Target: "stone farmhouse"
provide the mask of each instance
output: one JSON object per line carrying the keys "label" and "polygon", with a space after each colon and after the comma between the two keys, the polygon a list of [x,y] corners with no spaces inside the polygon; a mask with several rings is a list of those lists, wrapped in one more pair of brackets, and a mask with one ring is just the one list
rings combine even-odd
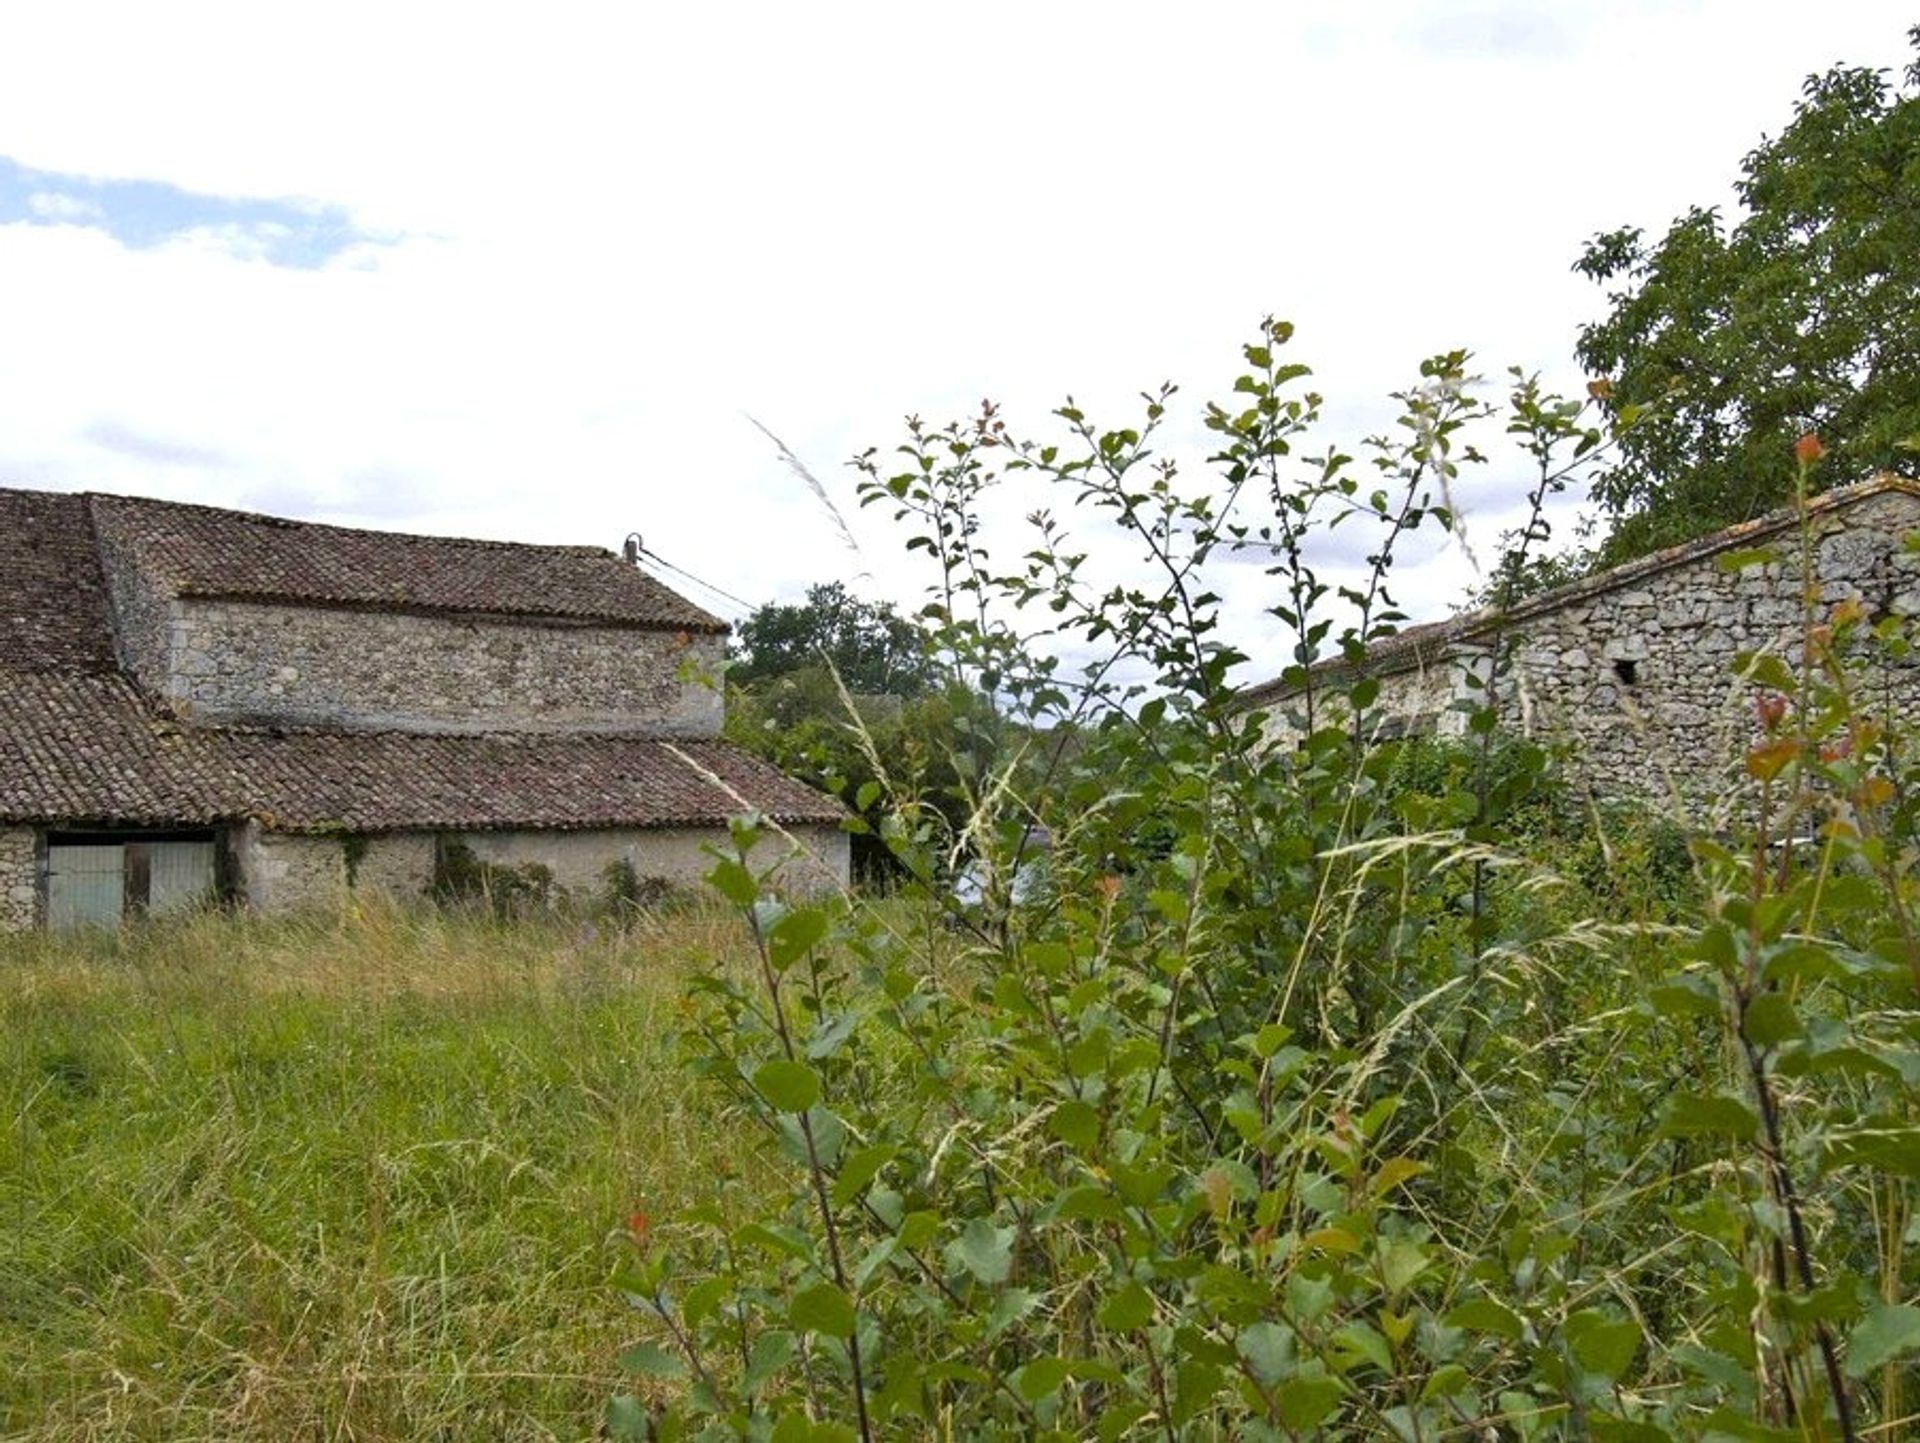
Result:
{"label": "stone farmhouse", "polygon": [[[1504,616],[1485,610],[1411,628],[1372,647],[1357,670],[1339,658],[1314,668],[1316,685],[1350,681],[1357,671],[1378,678],[1381,733],[1463,736],[1495,643],[1503,636],[1509,648],[1500,699],[1502,724],[1543,740],[1568,743],[1572,774],[1596,796],[1706,805],[1738,783],[1741,759],[1754,738],[1753,690],[1734,676],[1738,654],[1770,651],[1797,662],[1802,621],[1799,515],[1790,507],[1524,600]],[[1887,475],[1820,495],[1810,503],[1814,568],[1824,605],[1856,598],[1875,616],[1920,617],[1920,556],[1905,546],[1906,536],[1920,530],[1920,483]],[[1876,661],[1865,703],[1885,713],[1920,723],[1920,658]],[[1301,687],[1277,680],[1252,689],[1247,698],[1278,742],[1299,737]]]}
{"label": "stone farmhouse", "polygon": [[454,540],[341,528],[220,509],[114,496],[0,490],[0,930],[114,921],[222,896],[271,912],[335,902],[356,887],[419,898],[452,856],[509,868],[537,864],[572,894],[605,890],[609,873],[689,883],[701,875],[729,817],[753,809],[779,824],[789,880],[811,887],[845,883],[849,858],[840,805],[719,739],[723,701],[714,681],[727,627],[638,568],[601,548]]}

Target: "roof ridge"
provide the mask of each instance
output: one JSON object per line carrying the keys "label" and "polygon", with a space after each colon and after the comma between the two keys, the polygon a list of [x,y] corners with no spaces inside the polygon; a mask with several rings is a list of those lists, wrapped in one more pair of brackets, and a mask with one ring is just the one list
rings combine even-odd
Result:
{"label": "roof ridge", "polygon": [[197,503],[84,491],[74,498],[103,538],[172,595],[445,614],[595,621],[651,629],[724,634],[729,625],[648,571],[599,546],[439,536],[289,518]]}
{"label": "roof ridge", "polygon": [[[619,560],[617,553],[606,547],[585,543],[532,542],[414,532],[282,516],[242,508],[89,490],[78,494],[90,503],[109,502],[166,510],[194,512],[283,530],[302,529],[375,536],[391,541],[496,549],[551,551]],[[0,488],[2,492],[19,488]]]}
{"label": "roof ridge", "polygon": [[[1539,615],[1589,595],[1598,594],[1790,527],[1800,516],[1799,504],[1791,502],[1762,514],[1596,572],[1526,598],[1505,609],[1484,606],[1400,628],[1391,636],[1382,637],[1367,646],[1367,658],[1393,666],[1404,658],[1409,668],[1420,664],[1422,655],[1434,645],[1465,639],[1498,623],[1509,623]],[[1836,486],[1807,499],[1808,514],[1831,512],[1884,494],[1899,493],[1920,498],[1920,480],[1882,470],[1860,480]],[[1245,687],[1241,697],[1252,704],[1292,694],[1280,675]],[[1337,653],[1313,663],[1313,670],[1332,672],[1354,665]]]}
{"label": "roof ridge", "polygon": [[[1505,621],[1538,614],[1579,595],[1607,589],[1607,584],[1635,580],[1698,559],[1747,540],[1791,527],[1800,515],[1800,504],[1792,500],[1783,506],[1579,578],[1517,602],[1503,612]],[[1866,478],[1836,486],[1809,497],[1805,503],[1808,514],[1831,511],[1885,494],[1899,492],[1920,498],[1920,482],[1891,472],[1878,472]],[[1463,631],[1470,631],[1503,615],[1498,607],[1486,606],[1453,617]]]}

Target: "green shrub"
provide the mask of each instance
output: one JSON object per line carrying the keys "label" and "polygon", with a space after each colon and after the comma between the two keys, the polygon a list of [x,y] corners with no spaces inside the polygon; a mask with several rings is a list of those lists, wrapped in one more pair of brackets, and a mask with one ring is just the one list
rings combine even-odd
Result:
{"label": "green shrub", "polygon": [[[1016,438],[995,410],[938,429],[915,421],[888,465],[863,457],[865,499],[894,510],[934,569],[925,616],[952,683],[988,703],[976,726],[1003,744],[959,754],[940,806],[903,775],[866,800],[869,824],[920,889],[923,914],[787,904],[747,864],[758,829],[743,821],[710,880],[739,911],[757,956],[750,973],[695,978],[680,1048],[719,1106],[757,1131],[783,1186],[723,1185],[716,1201],[659,1221],[628,1258],[619,1286],[653,1324],[623,1361],[637,1382],[608,1409],[614,1436],[778,1438],[1750,1439],[1887,1436],[1906,1424],[1920,1344],[1912,1194],[1920,1173],[1920,916],[1908,737],[1872,714],[1855,682],[1866,653],[1906,647],[1904,624],[1822,606],[1803,566],[1805,663],[1742,659],[1747,680],[1793,698],[1747,759],[1754,799],[1740,836],[1690,835],[1575,798],[1543,752],[1499,733],[1500,644],[1460,746],[1369,744],[1378,686],[1313,668],[1391,634],[1393,554],[1418,527],[1452,523],[1446,501],[1477,426],[1505,424],[1537,462],[1525,539],[1540,537],[1546,500],[1614,441],[1582,409],[1516,377],[1503,415],[1478,400],[1458,354],[1427,362],[1396,433],[1361,454],[1304,450],[1319,409],[1268,323],[1227,406],[1208,407],[1213,474],[1194,485],[1157,448],[1171,390],[1150,396],[1140,424],[1103,431],[1069,403],[1059,442]],[[1239,702],[1208,565],[1252,549],[1271,568],[1305,728],[1298,745],[1267,747]],[[1049,481],[1077,517],[1107,517],[1158,571],[1159,587],[1099,587],[1049,511],[1021,564],[997,568],[981,547],[988,498],[1011,476]],[[1051,836],[1051,887],[1031,905],[956,906],[943,880],[961,856],[1010,876],[1035,825]],[[1337,587],[1315,571],[1316,536],[1334,522],[1372,528],[1369,578]],[[1015,626],[1028,609],[1095,658],[1077,679]]]}

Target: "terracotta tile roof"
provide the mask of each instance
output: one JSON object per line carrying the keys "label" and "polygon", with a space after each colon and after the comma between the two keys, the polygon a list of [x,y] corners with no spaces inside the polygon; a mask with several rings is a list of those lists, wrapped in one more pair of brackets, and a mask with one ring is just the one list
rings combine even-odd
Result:
{"label": "terracotta tile roof", "polygon": [[787,824],[838,822],[841,805],[727,743],[602,736],[351,734],[314,730],[220,729],[184,726],[156,709],[121,675],[0,671],[0,822],[47,824],[207,824],[253,817],[277,829],[300,832],[706,826],[753,808]]}
{"label": "terracotta tile roof", "polygon": [[465,540],[346,528],[197,505],[95,494],[87,497],[93,522],[102,537],[131,553],[152,582],[178,595],[426,612],[542,617],[705,632],[725,631],[727,624],[675,593],[661,582],[602,548]]}
{"label": "terracotta tile roof", "polygon": [[67,494],[0,489],[0,666],[16,669],[104,672],[115,668],[114,646],[89,509],[83,497]]}
{"label": "terracotta tile roof", "polygon": [[[1356,665],[1337,655],[1314,664],[1314,673],[1332,678],[1359,674],[1388,675],[1422,666],[1444,654],[1451,645],[1489,632],[1497,621],[1508,625],[1611,591],[1667,570],[1728,551],[1758,546],[1798,524],[1798,510],[1789,506],[1725,528],[1524,599],[1502,617],[1496,608],[1484,608],[1438,621],[1411,626],[1368,647],[1365,661]],[[1886,472],[1863,482],[1822,493],[1809,501],[1809,514],[1817,519],[1882,494],[1897,493],[1920,498],[1920,483]],[[1291,695],[1297,688],[1278,678],[1247,688],[1240,704],[1258,706]]]}
{"label": "terracotta tile roof", "polygon": [[516,614],[697,630],[723,630],[723,624],[606,552],[591,548],[537,547],[360,532],[169,503],[0,489],[0,824],[202,825],[251,818],[291,832],[710,826],[751,809],[788,824],[838,822],[841,805],[726,743],[580,734],[433,735],[189,726],[171,716],[118,669],[102,570],[101,540],[129,553],[161,583],[188,594],[241,595],[315,603]]}

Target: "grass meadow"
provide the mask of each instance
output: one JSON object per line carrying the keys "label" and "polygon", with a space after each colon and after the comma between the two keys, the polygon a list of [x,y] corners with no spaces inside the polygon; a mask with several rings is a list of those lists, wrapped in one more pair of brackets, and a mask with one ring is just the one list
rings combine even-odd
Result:
{"label": "grass meadow", "polygon": [[621,929],[376,910],[297,924],[211,916],[109,936],[0,938],[0,1438],[41,1440],[194,1439],[575,1439],[593,1436],[633,1328],[607,1281],[631,1213],[661,1215],[712,1196],[715,1175],[749,1156],[743,1134],[697,1104],[667,1042],[680,982],[690,969],[728,965],[741,944],[737,921],[717,912],[671,913]]}

